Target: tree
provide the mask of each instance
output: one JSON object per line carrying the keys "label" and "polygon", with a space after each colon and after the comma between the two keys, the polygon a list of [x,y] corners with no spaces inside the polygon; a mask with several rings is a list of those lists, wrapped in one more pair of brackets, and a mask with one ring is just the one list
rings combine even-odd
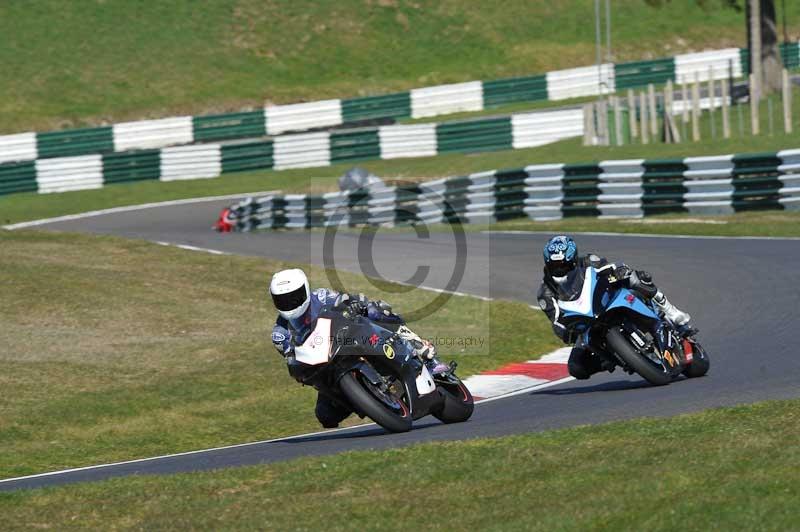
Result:
{"label": "tree", "polygon": [[771,92],[780,91],[782,84],[782,71],[783,67],[778,38],[778,30],[776,20],[775,0],[760,0],[761,42],[761,53],[763,84],[763,90],[765,94]]}
{"label": "tree", "polygon": [[[750,52],[750,73],[760,77],[761,92],[756,97],[780,90],[782,81],[782,63],[778,39],[777,20],[774,0],[747,0],[746,13],[748,45]],[[755,11],[760,22],[756,27],[751,19]],[[761,42],[754,42],[754,34],[759,34]],[[755,62],[760,58],[759,63]]]}
{"label": "tree", "polygon": [[[759,75],[762,87],[761,94],[765,94],[775,91],[780,90],[782,81],[782,62],[779,45],[775,0],[695,0],[698,5],[704,8],[708,7],[713,3],[740,11],[745,11],[745,21],[747,29],[747,47],[751,51],[749,64],[750,68],[748,73]],[[760,23],[757,28],[751,25],[751,15],[753,11],[757,12]],[[668,0],[645,0],[649,5],[659,6],[670,1]],[[753,33],[760,34],[759,42],[753,42]],[[757,7],[753,4],[758,1]]]}

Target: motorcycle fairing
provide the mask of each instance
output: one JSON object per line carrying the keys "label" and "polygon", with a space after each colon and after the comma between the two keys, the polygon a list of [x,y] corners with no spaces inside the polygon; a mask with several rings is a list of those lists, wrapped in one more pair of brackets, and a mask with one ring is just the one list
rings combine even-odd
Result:
{"label": "motorcycle fairing", "polygon": [[[417,419],[426,415],[441,405],[444,399],[440,393],[434,393],[437,389],[433,377],[423,363],[417,358],[408,342],[398,337],[391,331],[364,317],[359,317],[341,326],[337,324],[338,318],[334,323],[334,330],[338,330],[335,338],[332,359],[340,357],[353,357],[353,363],[340,364],[338,378],[346,372],[353,369],[360,371],[368,368],[375,372],[372,367],[389,369],[393,373],[401,378],[409,400],[408,406],[413,418]],[[384,350],[384,344],[391,344],[394,354],[390,359]],[[368,339],[374,335],[379,339],[373,345]],[[364,374],[368,379],[372,375]]]}
{"label": "motorcycle fairing", "polygon": [[581,316],[594,318],[594,292],[597,281],[597,274],[594,268],[587,266],[586,272],[583,278],[583,285],[579,297],[573,301],[558,300],[557,305],[564,313],[564,317]]}
{"label": "motorcycle fairing", "polygon": [[608,312],[616,308],[623,308],[627,310],[631,310],[649,318],[659,320],[658,316],[650,307],[643,303],[640,297],[630,290],[626,288],[620,288],[604,311]]}
{"label": "motorcycle fairing", "polygon": [[308,334],[303,344],[295,348],[295,360],[301,363],[313,366],[329,362],[332,344],[331,329],[331,319],[327,318],[318,318],[315,328]]}

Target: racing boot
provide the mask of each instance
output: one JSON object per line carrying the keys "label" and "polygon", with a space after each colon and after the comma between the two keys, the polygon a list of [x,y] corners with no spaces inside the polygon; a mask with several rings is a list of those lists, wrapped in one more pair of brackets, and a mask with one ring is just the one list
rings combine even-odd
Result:
{"label": "racing boot", "polygon": [[687,313],[680,310],[671,303],[661,291],[658,291],[653,298],[653,301],[663,314],[666,319],[678,327],[688,324],[692,317]]}
{"label": "racing boot", "polygon": [[434,376],[446,373],[451,370],[450,366],[440,361],[436,356],[436,350],[433,344],[426,340],[421,338],[407,327],[403,325],[397,329],[397,335],[409,342],[414,349],[416,355],[426,366],[430,372]]}

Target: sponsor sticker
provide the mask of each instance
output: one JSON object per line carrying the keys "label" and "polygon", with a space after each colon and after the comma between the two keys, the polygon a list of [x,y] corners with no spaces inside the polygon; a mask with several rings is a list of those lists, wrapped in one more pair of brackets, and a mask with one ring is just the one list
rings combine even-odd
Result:
{"label": "sponsor sticker", "polygon": [[368,340],[370,344],[370,345],[374,347],[378,342],[380,339],[380,338],[377,334],[373,333],[369,338]]}
{"label": "sponsor sticker", "polygon": [[669,350],[665,350],[664,353],[664,359],[666,359],[671,367],[675,367],[676,363],[676,361]]}
{"label": "sponsor sticker", "polygon": [[688,340],[684,339],[683,342],[683,347],[687,363],[691,363],[693,360],[693,349],[691,344]]}
{"label": "sponsor sticker", "polygon": [[275,343],[281,343],[285,341],[287,337],[283,334],[279,332],[273,332],[272,335],[272,341]]}
{"label": "sponsor sticker", "polygon": [[393,347],[389,344],[388,343],[383,345],[383,351],[385,355],[388,359],[393,359],[395,356],[395,351]]}

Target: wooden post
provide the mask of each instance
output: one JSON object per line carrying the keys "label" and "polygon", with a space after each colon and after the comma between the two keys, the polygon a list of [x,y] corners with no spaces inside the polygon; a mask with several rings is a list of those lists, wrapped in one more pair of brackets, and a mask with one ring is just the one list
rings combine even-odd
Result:
{"label": "wooden post", "polygon": [[709,113],[711,132],[711,138],[714,139],[716,138],[715,110],[715,88],[713,68],[710,64],[709,66],[708,73],[709,76],[707,85],[709,98]]}
{"label": "wooden post", "polygon": [[689,101],[688,88],[685,77],[681,86],[681,128],[684,139],[688,140],[688,135],[687,128],[689,120]]}
{"label": "wooden post", "polygon": [[773,99],[771,94],[766,97],[767,101],[768,113],[768,131],[770,136],[772,136],[774,132],[773,106]]}
{"label": "wooden post", "polygon": [[616,96],[612,96],[613,100],[615,129],[616,145],[621,147],[623,144],[623,137],[622,116],[620,99]]}
{"label": "wooden post", "polygon": [[673,111],[674,103],[674,94],[672,81],[668,79],[664,94],[664,119],[665,141],[673,143],[677,142],[681,142],[681,137],[675,123]]}
{"label": "wooden post", "polygon": [[684,124],[688,124],[689,120],[689,98],[686,79],[681,85],[682,95],[682,120]]}
{"label": "wooden post", "polygon": [[[750,39],[749,37],[750,70],[752,74],[750,82],[750,100],[756,102],[756,108],[762,97],[762,66],[763,62],[762,53],[762,44],[761,25],[766,22],[761,20],[761,2],[753,0],[749,0],[747,3],[749,7],[750,20],[748,22]],[[757,127],[753,134],[758,134]],[[752,105],[751,107],[751,121],[752,117]],[[756,109],[756,117],[759,112]]]}
{"label": "wooden post", "polygon": [[584,140],[583,142],[584,146],[590,146],[595,144],[595,130],[594,103],[588,103],[584,105]]}
{"label": "wooden post", "polygon": [[641,139],[643,144],[648,144],[649,141],[648,114],[645,92],[641,92],[639,100],[641,121],[640,124]]}
{"label": "wooden post", "polygon": [[652,83],[648,84],[649,110],[650,132],[654,140],[657,138],[658,132],[658,124],[657,118],[658,116],[656,108],[656,98],[654,86]]}
{"label": "wooden post", "polygon": [[605,99],[601,99],[598,103],[597,107],[598,119],[598,130],[599,144],[603,146],[608,146],[610,143],[609,135],[608,112],[607,102]]}
{"label": "wooden post", "polygon": [[638,136],[636,105],[635,97],[632,89],[628,89],[628,94],[629,124],[631,140]]}
{"label": "wooden post", "polygon": [[721,83],[722,103],[722,115],[723,137],[726,138],[730,138],[730,125],[728,93],[728,84],[726,80]]}
{"label": "wooden post", "polygon": [[750,100],[751,122],[751,135],[758,135],[760,132],[759,111],[758,98],[753,96],[758,94],[759,88],[754,74],[750,74],[749,80],[750,86]]}
{"label": "wooden post", "polygon": [[788,72],[785,68],[782,73],[782,95],[783,111],[784,129],[785,133],[792,133],[792,113],[791,109],[792,105],[792,92]]}
{"label": "wooden post", "polygon": [[668,114],[673,115],[674,113],[674,89],[672,80],[667,80],[664,96],[664,101],[665,109]]}
{"label": "wooden post", "polygon": [[744,122],[742,109],[743,105],[740,103],[735,106],[737,113],[737,119],[739,132],[739,136],[742,137],[744,136]]}
{"label": "wooden post", "polygon": [[695,79],[692,88],[692,133],[693,141],[697,142],[700,141],[700,128],[699,124],[700,110],[699,77],[698,72],[695,70]]}

